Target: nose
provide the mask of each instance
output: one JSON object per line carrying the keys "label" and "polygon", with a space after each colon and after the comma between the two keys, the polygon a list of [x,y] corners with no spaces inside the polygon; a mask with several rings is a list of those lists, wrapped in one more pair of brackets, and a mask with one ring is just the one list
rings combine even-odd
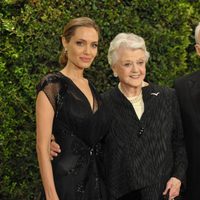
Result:
{"label": "nose", "polygon": [[88,45],[86,45],[84,49],[84,53],[86,54],[90,54],[91,52],[91,47]]}
{"label": "nose", "polygon": [[130,71],[137,72],[138,70],[137,64],[133,62],[132,65],[132,70]]}

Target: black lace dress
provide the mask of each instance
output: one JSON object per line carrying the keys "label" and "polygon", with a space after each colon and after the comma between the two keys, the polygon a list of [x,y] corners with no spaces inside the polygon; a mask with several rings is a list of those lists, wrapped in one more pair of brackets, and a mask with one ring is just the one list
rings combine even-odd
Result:
{"label": "black lace dress", "polygon": [[37,87],[37,92],[42,91],[45,93],[54,109],[55,115],[53,125],[53,132],[56,141],[60,146],[62,151],[52,162],[53,174],[57,193],[60,200],[107,200],[106,189],[104,183],[103,147],[104,139],[108,131],[109,123],[108,114],[99,94],[98,94],[90,82],[89,85],[93,95],[93,107],[92,109],[85,95],[81,91],[73,82],[73,81],[59,72],[46,75],[41,81]]}

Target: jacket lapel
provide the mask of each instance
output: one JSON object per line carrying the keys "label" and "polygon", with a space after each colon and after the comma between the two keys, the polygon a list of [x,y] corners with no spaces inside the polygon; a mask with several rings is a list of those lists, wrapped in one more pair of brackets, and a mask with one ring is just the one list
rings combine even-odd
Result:
{"label": "jacket lapel", "polygon": [[[154,88],[152,84],[149,84],[149,86],[145,87],[142,88],[143,94],[144,108],[144,112],[141,118],[142,123],[146,118],[150,117],[153,121],[155,116],[156,118],[156,113],[159,111],[156,109],[159,109],[157,105],[156,107],[157,102],[157,98],[159,98],[160,93],[161,92],[155,89]],[[154,113],[154,115],[151,114]]]}

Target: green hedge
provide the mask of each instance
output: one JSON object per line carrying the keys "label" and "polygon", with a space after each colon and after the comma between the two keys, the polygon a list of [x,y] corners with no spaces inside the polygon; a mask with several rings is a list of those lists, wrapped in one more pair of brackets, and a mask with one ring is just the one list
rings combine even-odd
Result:
{"label": "green hedge", "polygon": [[199,61],[194,52],[194,28],[200,18],[199,10],[200,6],[199,1],[185,1],[155,0],[95,0],[91,1],[81,0],[10,0],[4,0],[0,2],[1,9],[0,16],[1,20],[0,67],[0,200],[17,200],[15,199],[31,200],[36,199],[38,192],[41,187],[40,179],[35,149],[35,97],[36,99],[35,87],[42,76],[48,72],[60,69],[58,62],[59,53],[61,48],[59,40],[64,25],[70,18],[81,16],[88,16],[94,19],[100,25],[102,34],[101,38],[98,57],[93,65],[87,73],[88,78],[92,80],[96,86],[100,91],[104,91],[116,84],[116,80],[113,77],[107,62],[107,52],[110,40],[119,32],[133,32],[144,37],[151,55],[150,60],[147,66],[147,80],[164,85],[171,86],[175,78],[189,72],[196,70],[200,66]]}

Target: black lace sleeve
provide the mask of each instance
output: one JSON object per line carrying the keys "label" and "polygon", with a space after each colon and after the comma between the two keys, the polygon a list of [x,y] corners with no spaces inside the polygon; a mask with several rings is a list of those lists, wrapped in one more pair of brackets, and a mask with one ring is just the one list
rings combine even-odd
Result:
{"label": "black lace sleeve", "polygon": [[54,110],[55,111],[56,111],[57,103],[57,99],[61,86],[60,81],[60,77],[55,73],[50,73],[52,74],[48,74],[42,78],[38,85],[36,87],[37,94],[41,91],[43,91],[46,95]]}

